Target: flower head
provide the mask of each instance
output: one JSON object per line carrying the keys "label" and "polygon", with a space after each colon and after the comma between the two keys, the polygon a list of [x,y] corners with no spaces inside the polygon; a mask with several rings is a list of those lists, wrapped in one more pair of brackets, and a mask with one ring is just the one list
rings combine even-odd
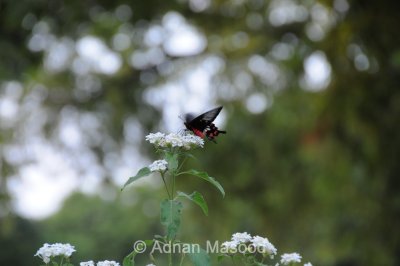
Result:
{"label": "flower head", "polygon": [[252,240],[252,239],[251,235],[246,232],[242,232],[244,233],[234,233],[232,236],[232,241],[235,241],[239,243],[246,243]]}
{"label": "flower head", "polygon": [[272,243],[270,243],[268,239],[259,236],[255,236],[251,239],[252,245],[252,246],[262,253],[266,253],[272,256],[277,254],[277,250]]}
{"label": "flower head", "polygon": [[120,264],[118,262],[105,260],[106,261],[99,261],[97,264],[97,266],[120,266]]}
{"label": "flower head", "polygon": [[43,261],[46,264],[50,262],[50,258],[52,257],[61,256],[68,258],[72,255],[72,253],[76,251],[72,245],[68,244],[63,244],[59,243],[51,244],[45,243],[37,252],[34,256],[36,256],[40,257]]}
{"label": "flower head", "polygon": [[284,265],[290,265],[288,264],[296,262],[300,263],[302,257],[297,253],[288,253],[290,254],[284,253],[286,254],[281,255],[281,263]]}
{"label": "flower head", "polygon": [[204,143],[203,139],[197,136],[190,134],[181,134],[171,133],[167,135],[163,133],[158,132],[156,133],[151,133],[145,137],[146,140],[155,145],[155,146],[160,148],[175,147],[183,148],[187,150],[197,147],[203,147]]}
{"label": "flower head", "polygon": [[150,165],[148,167],[152,172],[159,171],[165,171],[167,169],[168,163],[166,160],[157,160],[155,161]]}
{"label": "flower head", "polygon": [[176,147],[183,147],[184,144],[183,141],[182,135],[180,135],[175,133],[171,133],[165,136],[165,142],[167,146]]}
{"label": "flower head", "polygon": [[311,266],[313,265],[309,262],[307,263],[305,263],[304,266]]}
{"label": "flower head", "polygon": [[237,248],[240,243],[239,243],[236,241],[226,241],[221,244],[221,245],[222,248],[226,249],[227,252],[236,252],[237,250]]}
{"label": "flower head", "polygon": [[157,146],[161,145],[164,140],[165,136],[165,134],[158,132],[156,133],[151,133],[146,136],[145,139],[151,143],[151,144],[155,144]]}
{"label": "flower head", "polygon": [[188,150],[192,147],[203,147],[204,145],[204,140],[201,138],[192,134],[185,134],[187,135],[183,135],[182,137],[185,149]]}
{"label": "flower head", "polygon": [[80,262],[80,266],[95,266],[94,262],[92,261],[89,261],[85,262]]}

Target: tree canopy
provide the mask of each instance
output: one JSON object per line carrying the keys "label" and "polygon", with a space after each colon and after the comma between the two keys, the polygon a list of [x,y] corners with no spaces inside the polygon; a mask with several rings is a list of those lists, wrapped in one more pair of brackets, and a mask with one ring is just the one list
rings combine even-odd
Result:
{"label": "tree canopy", "polygon": [[[143,137],[154,131],[176,131],[184,127],[178,116],[190,111],[199,113],[219,104],[224,106],[220,127],[227,130],[227,134],[219,137],[217,146],[207,142],[205,149],[196,151],[197,161],[189,162],[205,169],[222,183],[227,195],[223,201],[215,191],[192,179],[180,181],[181,189],[195,188],[203,193],[207,202],[212,202],[207,219],[198,209],[190,208],[184,216],[186,220],[181,236],[201,243],[208,239],[227,239],[233,232],[244,231],[267,236],[282,250],[299,252],[317,265],[398,265],[400,261],[400,195],[399,191],[400,155],[400,36],[397,29],[399,4],[395,1],[312,0],[308,1],[263,0],[89,1],[5,1],[0,1],[0,240],[6,251],[0,255],[0,264],[26,265],[25,257],[31,258],[42,241],[70,241],[81,247],[79,258],[122,259],[136,238],[151,236],[161,230],[151,209],[159,208],[154,200],[164,197],[155,180],[120,194],[119,189],[125,180],[155,155]],[[67,195],[77,190],[52,217],[39,221],[27,219],[18,204],[20,195],[29,193],[22,183],[42,179],[74,181],[62,191]],[[112,249],[107,245],[109,238],[116,242]]]}

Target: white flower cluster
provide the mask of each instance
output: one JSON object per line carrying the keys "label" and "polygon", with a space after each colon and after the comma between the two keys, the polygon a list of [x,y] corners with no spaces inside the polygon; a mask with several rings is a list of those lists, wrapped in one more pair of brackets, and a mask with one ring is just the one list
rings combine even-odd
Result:
{"label": "white flower cluster", "polygon": [[[251,235],[246,232],[241,233],[234,233],[230,241],[223,242],[221,246],[221,252],[233,254],[238,252],[244,254],[249,254],[257,252],[264,255],[268,255],[272,258],[277,254],[277,250],[272,243],[270,243],[268,239],[263,237],[257,236],[252,237]],[[286,253],[282,255],[280,261],[281,265],[288,265],[294,263],[300,263],[302,258],[298,253]],[[311,266],[313,265],[309,262],[303,265],[306,266]],[[275,264],[279,266],[279,263]]]}
{"label": "white flower cluster", "polygon": [[181,134],[171,133],[167,135],[163,133],[158,132],[156,133],[151,133],[146,136],[145,139],[152,144],[153,144],[157,147],[165,148],[168,147],[178,147],[183,148],[187,150],[192,149],[190,148],[203,147],[204,145],[204,140],[201,138],[192,134]]}
{"label": "white flower cluster", "polygon": [[[120,266],[120,264],[118,262],[105,260],[106,261],[99,261],[96,265],[99,266]],[[95,266],[95,264],[93,261],[88,261],[86,262],[82,262],[81,261],[80,266]]]}
{"label": "white flower cluster", "polygon": [[240,243],[246,243],[252,240],[252,236],[246,232],[242,233],[234,233],[232,236],[232,241]]}
{"label": "white flower cluster", "polygon": [[168,163],[166,160],[157,160],[155,161],[150,165],[148,167],[152,172],[159,171],[165,171],[167,169]]}
{"label": "white flower cluster", "polygon": [[40,257],[43,261],[46,264],[50,262],[50,258],[52,257],[61,256],[68,258],[72,255],[72,253],[76,251],[74,247],[75,246],[73,246],[69,244],[63,244],[59,243],[51,244],[46,243],[37,251],[38,252],[34,255]]}
{"label": "white flower cluster", "polygon": [[85,262],[80,262],[80,266],[95,266],[95,263],[92,261],[89,261]]}
{"label": "white flower cluster", "polygon": [[105,260],[106,261],[99,261],[97,264],[97,266],[120,266],[120,264],[118,262]]}
{"label": "white flower cluster", "polygon": [[254,251],[252,252],[256,251],[260,253],[269,255],[272,257],[277,254],[277,250],[272,243],[270,243],[268,239],[263,237],[257,236],[252,237],[251,235],[246,232],[242,233],[236,233],[232,235],[231,241],[227,241],[222,243],[222,247],[226,248],[230,252],[236,252],[238,251],[242,253]]}
{"label": "white flower cluster", "polygon": [[277,249],[272,245],[274,244],[270,243],[268,239],[258,236],[254,236],[252,240],[251,239],[252,244],[256,249],[261,251],[261,253],[266,253],[273,256],[274,255],[276,255],[277,251]]}
{"label": "white flower cluster", "polygon": [[[302,257],[297,253],[286,253],[282,255],[281,256],[281,263],[284,265],[289,265],[291,263],[300,263]],[[310,264],[312,263],[307,263]]]}

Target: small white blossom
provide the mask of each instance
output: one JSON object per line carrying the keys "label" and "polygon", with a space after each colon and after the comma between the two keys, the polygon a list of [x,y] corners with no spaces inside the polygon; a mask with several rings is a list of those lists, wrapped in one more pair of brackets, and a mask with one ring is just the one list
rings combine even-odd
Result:
{"label": "small white blossom", "polygon": [[105,260],[106,261],[101,261],[97,262],[97,266],[120,266],[120,264],[118,262]]}
{"label": "small white blossom", "polygon": [[236,241],[226,241],[221,244],[222,249],[226,249],[227,252],[233,252],[231,251],[236,252],[237,250],[237,248],[240,243],[239,243]]}
{"label": "small white blossom", "polygon": [[304,266],[311,266],[313,265],[309,262],[307,263],[305,263]]}
{"label": "small white blossom", "polygon": [[178,147],[183,147],[184,145],[183,139],[181,135],[175,133],[171,133],[167,135],[166,134],[165,141],[167,146]]}
{"label": "small white blossom", "polygon": [[277,250],[271,242],[266,238],[265,238],[258,236],[254,236],[251,240],[252,244],[256,249],[262,253],[266,253],[272,256],[277,254]]}
{"label": "small white blossom", "polygon": [[246,243],[252,240],[252,239],[251,235],[246,232],[242,233],[234,233],[232,236],[232,240],[237,242],[240,243]]}
{"label": "small white blossom", "polygon": [[204,140],[201,138],[195,135],[189,134],[185,135],[182,136],[182,137],[184,144],[184,148],[188,150],[189,149],[193,146],[196,147],[196,146],[201,147],[205,146],[204,145]]}
{"label": "small white blossom", "polygon": [[158,132],[156,133],[151,133],[146,136],[145,139],[151,143],[151,144],[155,144],[156,146],[160,145],[160,143],[164,141],[165,137],[165,134]]}
{"label": "small white blossom", "polygon": [[297,253],[288,253],[290,254],[284,253],[286,254],[281,255],[281,263],[284,265],[290,265],[288,264],[293,263],[297,262],[300,263],[302,257]]}
{"label": "small white blossom", "polygon": [[167,135],[163,133],[158,132],[156,133],[151,133],[146,136],[145,139],[156,146],[157,147],[165,148],[166,147],[176,147],[183,148],[187,150],[197,147],[203,147],[204,143],[203,139],[197,136],[190,134],[181,134],[171,133]]}
{"label": "small white blossom", "polygon": [[40,257],[43,261],[46,264],[50,262],[50,257],[63,256],[67,258],[71,256],[73,252],[75,252],[76,251],[72,245],[68,244],[63,244],[59,243],[51,244],[45,243],[37,252],[34,256],[36,256]]}
{"label": "small white blossom", "polygon": [[166,160],[157,160],[155,161],[150,165],[148,167],[152,172],[159,171],[165,171],[167,169],[168,163]]}
{"label": "small white blossom", "polygon": [[85,262],[80,262],[80,266],[95,266],[94,262],[92,261],[89,261]]}
{"label": "small white blossom", "polygon": [[154,264],[148,264],[145,266],[157,266]]}

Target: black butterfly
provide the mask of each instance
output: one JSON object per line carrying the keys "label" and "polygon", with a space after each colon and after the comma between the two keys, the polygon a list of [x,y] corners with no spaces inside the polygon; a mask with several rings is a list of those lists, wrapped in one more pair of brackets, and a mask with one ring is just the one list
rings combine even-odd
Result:
{"label": "black butterfly", "polygon": [[184,124],[188,130],[192,131],[196,135],[202,138],[207,137],[210,141],[217,142],[213,139],[221,133],[225,134],[227,131],[222,131],[217,128],[213,122],[220,112],[223,107],[221,106],[206,112],[196,117],[190,113],[185,115],[185,120]]}

